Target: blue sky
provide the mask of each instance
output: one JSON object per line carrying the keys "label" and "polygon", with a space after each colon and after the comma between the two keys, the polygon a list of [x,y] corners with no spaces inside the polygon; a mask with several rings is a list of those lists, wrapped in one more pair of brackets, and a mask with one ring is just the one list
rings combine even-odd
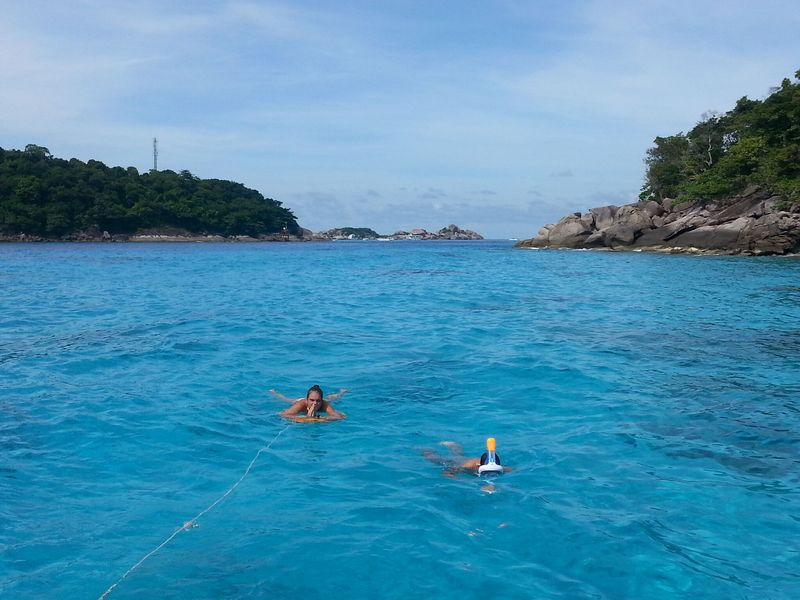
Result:
{"label": "blue sky", "polygon": [[541,226],[575,210],[634,201],[642,182],[644,154],[655,136],[689,130],[706,110],[728,111],[741,96],[760,98],[800,68],[800,12],[795,1],[642,1],[596,2],[453,1],[133,2],[93,1],[53,2],[0,0],[0,147],[21,149],[28,142],[46,146],[57,156],[148,169],[152,164],[152,137],[159,138],[159,168],[242,182],[292,209],[302,226],[315,230],[344,226],[366,226],[386,233],[416,227],[437,229],[452,222],[491,237],[531,237]]}

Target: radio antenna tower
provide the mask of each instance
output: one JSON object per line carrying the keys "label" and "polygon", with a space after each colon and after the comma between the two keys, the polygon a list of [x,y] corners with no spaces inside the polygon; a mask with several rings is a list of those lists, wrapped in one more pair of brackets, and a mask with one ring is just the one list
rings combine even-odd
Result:
{"label": "radio antenna tower", "polygon": [[157,145],[157,138],[153,137],[153,163],[154,165],[153,170],[156,171],[158,170],[157,163],[158,152]]}

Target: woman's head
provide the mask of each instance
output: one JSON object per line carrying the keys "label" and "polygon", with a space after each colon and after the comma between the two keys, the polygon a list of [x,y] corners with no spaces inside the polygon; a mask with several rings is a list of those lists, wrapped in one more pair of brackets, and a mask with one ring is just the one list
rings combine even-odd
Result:
{"label": "woman's head", "polygon": [[323,392],[319,385],[314,385],[307,390],[306,399],[311,401],[320,402],[323,400],[324,393]]}

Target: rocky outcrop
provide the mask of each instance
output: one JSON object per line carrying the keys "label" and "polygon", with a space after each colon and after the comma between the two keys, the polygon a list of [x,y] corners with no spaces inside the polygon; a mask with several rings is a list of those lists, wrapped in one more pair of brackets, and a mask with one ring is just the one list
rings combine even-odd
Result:
{"label": "rocky outcrop", "polygon": [[339,240],[372,240],[376,239],[385,240],[478,240],[484,239],[481,235],[473,231],[461,229],[457,225],[451,224],[435,232],[429,232],[422,228],[416,228],[409,231],[400,231],[387,235],[381,235],[369,228],[352,228],[352,227],[332,229],[314,234],[314,239],[322,241]]}
{"label": "rocky outcrop", "polygon": [[479,234],[474,231],[462,229],[457,226],[458,225],[451,224],[445,227],[444,227],[435,233],[436,239],[455,240],[483,240],[484,238]]}
{"label": "rocky outcrop", "polygon": [[456,225],[451,224],[435,232],[429,232],[425,229],[419,228],[414,229],[409,232],[403,231],[398,231],[387,237],[391,239],[411,239],[434,240],[484,240],[482,236],[474,231],[462,229]]}
{"label": "rocky outcrop", "polygon": [[331,229],[313,234],[313,239],[321,241],[340,240],[367,240],[376,239],[381,236],[371,228],[357,227],[344,227]]}
{"label": "rocky outcrop", "polygon": [[714,203],[676,203],[668,198],[660,202],[652,200],[618,207],[608,206],[591,209],[587,212],[567,215],[554,225],[545,225],[534,238],[519,242],[516,246],[536,248],[590,248],[620,250],[648,250],[652,251],[758,255],[800,253],[800,204],[789,205],[784,198],[773,195],[757,186],[752,186],[738,196]]}

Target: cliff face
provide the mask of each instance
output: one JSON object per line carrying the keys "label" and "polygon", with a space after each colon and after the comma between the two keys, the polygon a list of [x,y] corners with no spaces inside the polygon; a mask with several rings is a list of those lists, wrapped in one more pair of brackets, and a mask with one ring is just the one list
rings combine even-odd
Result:
{"label": "cliff face", "polygon": [[587,212],[567,215],[556,224],[543,226],[534,238],[518,242],[517,247],[548,248],[587,248],[622,250],[643,250],[673,252],[699,252],[725,254],[766,255],[796,253],[800,252],[800,202],[788,207],[784,199],[752,185],[740,195],[711,204],[691,203],[676,204],[671,200],[643,202],[621,206],[608,206],[591,209]]}

